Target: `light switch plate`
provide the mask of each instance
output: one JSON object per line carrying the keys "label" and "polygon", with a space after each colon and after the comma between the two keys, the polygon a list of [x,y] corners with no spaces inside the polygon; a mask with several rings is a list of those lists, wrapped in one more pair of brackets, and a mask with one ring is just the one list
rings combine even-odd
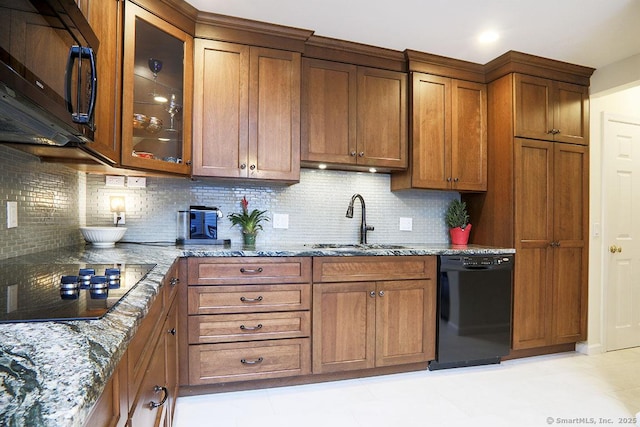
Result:
{"label": "light switch plate", "polygon": [[18,219],[17,202],[15,201],[8,201],[7,204],[7,228],[16,228],[18,225]]}
{"label": "light switch plate", "polygon": [[412,231],[412,218],[402,217],[400,217],[399,222],[399,230],[402,231]]}
{"label": "light switch plate", "polygon": [[136,177],[128,176],[127,179],[127,187],[132,188],[145,188],[146,186],[146,178],[144,177]]}
{"label": "light switch plate", "polygon": [[276,229],[288,229],[289,215],[287,214],[274,214],[273,217],[273,228]]}

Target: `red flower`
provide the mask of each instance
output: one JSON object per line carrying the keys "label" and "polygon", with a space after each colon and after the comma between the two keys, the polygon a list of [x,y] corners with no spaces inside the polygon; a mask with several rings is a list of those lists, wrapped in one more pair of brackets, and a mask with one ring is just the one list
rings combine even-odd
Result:
{"label": "red flower", "polygon": [[248,202],[246,198],[246,196],[245,195],[241,201],[242,208],[244,213],[247,213],[248,211]]}

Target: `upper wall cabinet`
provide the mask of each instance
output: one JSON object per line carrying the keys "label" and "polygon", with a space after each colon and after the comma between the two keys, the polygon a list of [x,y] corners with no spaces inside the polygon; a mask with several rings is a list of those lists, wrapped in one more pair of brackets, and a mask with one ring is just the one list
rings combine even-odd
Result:
{"label": "upper wall cabinet", "polygon": [[95,126],[93,148],[115,163],[120,163],[120,120],[115,118],[120,117],[121,84],[120,73],[122,65],[122,29],[123,3],[116,0],[79,0],[78,4],[100,41],[100,46],[97,53],[96,64],[99,86],[99,95],[96,99],[95,116]]}
{"label": "upper wall cabinet", "polygon": [[241,178],[295,182],[299,180],[300,164],[300,76],[301,58],[300,53],[196,38],[195,47],[195,93],[194,106],[193,175],[198,176]]}
{"label": "upper wall cabinet", "polygon": [[588,144],[589,118],[588,90],[587,86],[562,82],[516,73],[514,82],[517,102],[515,108],[515,130],[516,136],[520,137],[586,145]]}
{"label": "upper wall cabinet", "polygon": [[406,73],[323,60],[305,58],[303,62],[302,127],[302,156],[303,164],[325,163],[337,168],[343,167],[356,169],[373,167],[387,169],[404,169],[407,165],[407,98]]}
{"label": "upper wall cabinet", "polygon": [[132,3],[127,1],[125,8],[122,125],[122,165],[135,168],[188,175],[191,171],[191,117],[193,81],[193,40],[190,35]]}
{"label": "upper wall cabinet", "polygon": [[[409,169],[405,172],[391,175],[391,190],[414,188],[463,191],[485,191],[487,184],[487,96],[486,85],[480,82],[483,77],[478,65],[424,54],[408,53],[412,71],[410,136],[411,134],[411,155]],[[420,61],[412,61],[413,55],[420,55]],[[461,73],[466,68],[472,71]],[[475,79],[478,81],[469,81],[465,79]],[[430,74],[437,71],[439,75]]]}

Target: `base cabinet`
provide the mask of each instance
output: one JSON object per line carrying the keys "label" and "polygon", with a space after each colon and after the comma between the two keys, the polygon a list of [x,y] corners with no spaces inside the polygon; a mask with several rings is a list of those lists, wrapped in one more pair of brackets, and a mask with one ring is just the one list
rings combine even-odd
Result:
{"label": "base cabinet", "polygon": [[[352,261],[346,261],[342,258],[322,259],[322,264],[316,267],[328,273],[325,278],[341,276],[335,272],[342,270],[342,281],[313,284],[313,374],[364,369],[429,361],[435,359],[435,312],[436,302],[435,257],[404,257],[400,260],[385,259],[380,270],[376,272],[376,261],[364,256]],[[364,266],[369,266],[367,275],[371,277],[380,276],[378,281],[359,281],[358,277]],[[423,268],[409,269],[407,262]],[[403,272],[407,275],[407,280],[401,280]],[[411,275],[424,276],[414,280]],[[397,280],[383,280],[395,276]]]}
{"label": "base cabinet", "polygon": [[269,379],[307,375],[311,373],[311,282],[311,258],[300,257],[266,257],[262,258],[190,258],[188,266],[189,285],[181,301],[186,320],[185,330],[189,339],[182,344],[187,348],[181,353],[187,358],[188,369],[181,374],[187,377],[181,379],[183,385],[194,386],[263,379]]}
{"label": "base cabinet", "polygon": [[164,283],[116,369],[107,383],[101,396],[95,404],[91,414],[85,423],[85,427],[149,427],[153,426],[171,427],[178,387],[178,305],[175,297],[178,291],[180,265],[183,261],[177,260],[164,278]]}

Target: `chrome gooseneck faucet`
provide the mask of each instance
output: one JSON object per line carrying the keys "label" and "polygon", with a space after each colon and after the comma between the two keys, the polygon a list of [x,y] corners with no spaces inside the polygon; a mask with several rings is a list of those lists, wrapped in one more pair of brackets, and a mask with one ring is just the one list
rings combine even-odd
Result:
{"label": "chrome gooseneck faucet", "polygon": [[351,200],[347,209],[346,216],[348,218],[353,218],[354,203],[356,199],[359,199],[361,203],[362,212],[360,228],[360,244],[367,244],[367,231],[373,231],[375,227],[371,226],[367,226],[366,221],[366,210],[364,198],[359,194],[354,194],[351,199]]}

